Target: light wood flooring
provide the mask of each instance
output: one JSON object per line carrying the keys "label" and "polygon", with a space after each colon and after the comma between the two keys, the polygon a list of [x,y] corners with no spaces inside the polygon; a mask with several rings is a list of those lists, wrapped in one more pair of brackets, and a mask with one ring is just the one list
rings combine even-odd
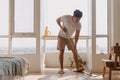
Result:
{"label": "light wood flooring", "polygon": [[[50,69],[46,69],[41,73],[30,73],[24,77],[24,80],[108,80],[108,76],[107,72],[104,78],[102,77],[102,73],[93,73],[92,76],[89,75],[85,73],[78,73],[71,71],[73,70],[65,69],[65,74],[58,74],[58,69],[54,69],[48,68]],[[112,80],[120,80],[120,73],[112,73]]]}

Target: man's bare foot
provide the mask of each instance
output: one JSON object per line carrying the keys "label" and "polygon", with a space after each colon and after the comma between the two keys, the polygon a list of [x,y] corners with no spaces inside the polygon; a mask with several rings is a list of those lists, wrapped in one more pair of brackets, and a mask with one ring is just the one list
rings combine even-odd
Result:
{"label": "man's bare foot", "polygon": [[65,70],[61,70],[57,73],[62,74],[66,73],[63,71]]}
{"label": "man's bare foot", "polygon": [[74,72],[83,72],[85,70],[82,68],[77,69],[79,70],[74,70]]}

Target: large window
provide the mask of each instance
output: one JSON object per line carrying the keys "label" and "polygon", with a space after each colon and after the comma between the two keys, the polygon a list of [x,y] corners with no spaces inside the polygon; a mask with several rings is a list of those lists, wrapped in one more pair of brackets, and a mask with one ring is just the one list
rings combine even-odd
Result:
{"label": "large window", "polygon": [[[107,54],[108,52],[108,30],[107,21],[108,23],[107,17],[107,13],[108,15],[107,10],[107,0],[96,0],[96,54]],[[102,7],[101,5],[102,3]]]}
{"label": "large window", "polygon": [[34,8],[35,0],[0,0],[0,54],[35,54],[36,52],[36,42],[37,44],[35,33],[35,27],[34,22],[35,22],[34,18],[35,14],[34,16],[35,11]]}
{"label": "large window", "polygon": [[[35,33],[34,18],[35,14],[34,16],[34,0],[15,0],[14,5],[14,15],[15,13],[14,20],[14,27],[12,29],[15,36],[15,37],[13,35],[12,42],[12,53],[15,54],[15,53],[20,54],[35,54],[36,52],[36,40],[35,35],[31,35]],[[15,38],[17,37],[18,37],[20,38]],[[18,33],[20,34],[17,34]]]}
{"label": "large window", "polygon": [[[83,16],[81,20],[82,27],[81,30],[80,35],[86,36],[87,34],[88,36],[88,1],[90,0],[75,0],[77,1],[73,0],[42,0],[42,4],[40,5],[42,5],[41,10],[43,13],[44,14],[40,17],[45,16],[42,19],[43,23],[42,21],[43,26],[42,24],[42,29],[45,30],[46,25],[47,26],[49,31],[51,32],[51,35],[56,35],[57,37],[60,28],[59,27],[56,22],[56,19],[61,16],[66,15],[73,15],[73,11],[76,9],[78,9],[82,11],[83,12]],[[55,43],[51,45],[46,45],[46,51],[56,51],[57,49],[57,42],[53,40],[49,40],[51,41],[47,41],[47,43]],[[78,44],[78,50],[81,52],[86,52],[86,46],[83,46],[87,44],[86,41],[86,39],[81,41],[79,39]],[[44,35],[44,31],[41,33]],[[54,5],[53,3],[54,1]]]}

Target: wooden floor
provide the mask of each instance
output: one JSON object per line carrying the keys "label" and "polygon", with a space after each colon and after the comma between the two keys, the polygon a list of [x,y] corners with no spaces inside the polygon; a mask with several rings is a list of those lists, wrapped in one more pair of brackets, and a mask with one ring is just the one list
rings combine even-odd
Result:
{"label": "wooden floor", "polygon": [[[108,80],[108,75],[106,72],[105,78],[102,77],[102,73],[94,73],[91,75],[86,74],[88,73],[78,73],[71,71],[73,70],[65,69],[65,74],[58,74],[58,69],[46,69],[41,73],[30,73],[24,77],[24,80]],[[120,73],[112,73],[112,80],[120,80]]]}

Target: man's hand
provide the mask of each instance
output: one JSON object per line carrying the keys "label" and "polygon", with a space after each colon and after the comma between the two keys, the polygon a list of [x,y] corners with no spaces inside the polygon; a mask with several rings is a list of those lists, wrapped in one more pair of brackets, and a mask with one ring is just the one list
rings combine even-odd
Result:
{"label": "man's hand", "polygon": [[76,45],[75,47],[74,45],[74,49],[77,54],[77,52]]}
{"label": "man's hand", "polygon": [[64,26],[62,29],[62,31],[67,32],[67,30]]}

